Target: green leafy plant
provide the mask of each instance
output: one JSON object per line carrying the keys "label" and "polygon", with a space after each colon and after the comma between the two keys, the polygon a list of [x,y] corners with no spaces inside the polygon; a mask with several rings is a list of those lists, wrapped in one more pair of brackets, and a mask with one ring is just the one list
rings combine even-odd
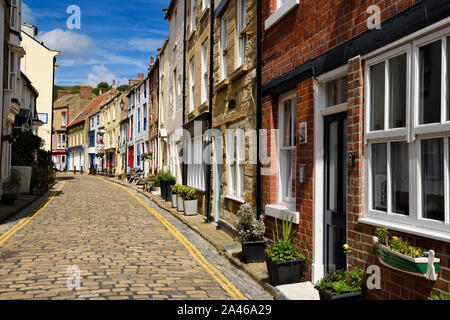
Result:
{"label": "green leafy plant", "polygon": [[376,235],[380,242],[388,247],[392,250],[399,253],[406,255],[413,258],[418,258],[424,256],[424,249],[417,247],[413,246],[408,242],[399,237],[389,235],[389,231],[383,227],[378,227],[376,230]]}
{"label": "green leafy plant", "polygon": [[432,296],[432,299],[435,300],[450,300],[450,293],[446,293],[448,294],[442,294],[439,296],[436,295]]}
{"label": "green leafy plant", "polygon": [[263,219],[258,221],[255,214],[254,209],[250,204],[244,204],[238,209],[237,215],[239,219],[235,225],[238,232],[238,239],[241,241],[260,241],[264,240],[265,231],[265,227]]}
{"label": "green leafy plant", "polygon": [[300,241],[296,244],[293,243],[291,235],[292,228],[293,222],[293,216],[290,222],[287,218],[283,220],[282,231],[282,238],[278,240],[275,244],[269,246],[266,250],[266,255],[268,259],[274,262],[278,262],[291,261],[301,259],[305,259],[305,256],[299,252],[299,247]]}
{"label": "green leafy plant", "polygon": [[349,271],[345,270],[333,270],[328,273],[325,277],[316,284],[315,288],[319,290],[325,291],[331,294],[336,295],[351,292],[356,292],[362,290],[363,281],[363,277],[364,271],[358,267],[354,269]]}

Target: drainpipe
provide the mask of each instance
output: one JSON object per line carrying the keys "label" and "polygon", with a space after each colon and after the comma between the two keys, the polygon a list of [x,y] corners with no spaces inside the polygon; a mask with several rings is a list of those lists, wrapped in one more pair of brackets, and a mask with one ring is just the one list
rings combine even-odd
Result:
{"label": "drainpipe", "polygon": [[[186,36],[187,28],[187,1],[185,0],[184,3],[184,23],[183,30],[184,28],[183,37],[183,77],[182,110],[182,128],[184,129],[185,122],[186,96],[186,65],[187,43],[186,45],[187,40]],[[186,174],[186,170],[185,165],[183,159],[181,169],[182,175],[182,184],[185,185],[187,184]],[[185,150],[183,145],[183,157],[184,159],[184,154]],[[177,150],[176,145],[174,151]],[[184,144],[184,140],[183,138],[183,142]]]}
{"label": "drainpipe", "polygon": [[257,86],[257,103],[256,107],[257,127],[257,172],[256,195],[257,218],[260,220],[262,216],[262,182],[261,167],[260,150],[261,146],[260,131],[262,127],[262,115],[261,109],[262,105],[261,98],[262,100],[261,87],[261,68],[262,70],[261,61],[261,36],[262,32],[261,27],[261,0],[257,0],[257,68],[256,72]]}
{"label": "drainpipe", "polygon": [[[214,11],[214,0],[211,0],[210,3],[210,67],[209,90],[209,111],[206,129],[212,129],[212,118],[213,96],[214,74],[214,46],[214,22],[215,18]],[[207,171],[206,174],[206,212],[207,218],[206,222],[210,224],[213,220],[211,214],[211,203],[212,187],[211,183],[212,175],[212,166],[213,165],[209,164],[205,166]],[[209,138],[212,140],[212,137]]]}
{"label": "drainpipe", "polygon": [[[55,73],[56,57],[54,57],[53,60],[53,69],[52,88],[52,108],[51,113],[52,111],[51,119],[50,138],[50,150],[51,158],[53,159],[52,153],[53,149],[53,106],[54,104],[53,99],[55,91]],[[67,134],[66,135],[67,137]]]}

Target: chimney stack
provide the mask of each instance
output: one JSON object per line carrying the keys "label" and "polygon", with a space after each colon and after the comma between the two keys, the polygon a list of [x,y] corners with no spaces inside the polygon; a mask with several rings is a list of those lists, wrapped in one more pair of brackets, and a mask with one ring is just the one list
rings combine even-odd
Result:
{"label": "chimney stack", "polygon": [[155,58],[151,57],[151,65],[150,63],[151,67],[154,65],[154,59]]}
{"label": "chimney stack", "polygon": [[112,85],[113,86],[111,86],[114,91],[117,89],[116,81],[114,80],[113,79]]}
{"label": "chimney stack", "polygon": [[58,90],[58,99],[59,99],[64,96],[71,94],[73,92],[66,90]]}
{"label": "chimney stack", "polygon": [[91,86],[87,86],[84,85],[80,86],[80,98],[83,99],[92,99],[92,88]]}

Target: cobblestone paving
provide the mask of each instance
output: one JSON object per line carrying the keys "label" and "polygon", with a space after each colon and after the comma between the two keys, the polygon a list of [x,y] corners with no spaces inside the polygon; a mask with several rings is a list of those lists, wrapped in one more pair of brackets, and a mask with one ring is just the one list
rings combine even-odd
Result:
{"label": "cobblestone paving", "polygon": [[[0,246],[0,299],[214,299],[229,299],[233,298],[193,257],[189,251],[170,233],[157,218],[122,188],[93,177],[75,176],[74,180],[67,180],[61,192],[37,215]],[[203,255],[214,266],[248,299],[271,299],[259,286],[217,253],[215,249],[194,232],[169,214],[162,211],[143,197],[135,194],[161,214],[191,242]],[[77,284],[68,269],[71,265],[80,269],[80,288],[74,289],[68,288],[68,284]],[[7,226],[0,226],[0,234],[22,218],[24,214],[9,222]]]}

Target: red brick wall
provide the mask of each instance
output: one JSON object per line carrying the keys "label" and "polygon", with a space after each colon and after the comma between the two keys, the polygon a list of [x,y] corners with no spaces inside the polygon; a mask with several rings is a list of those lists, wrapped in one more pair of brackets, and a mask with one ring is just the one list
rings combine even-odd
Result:
{"label": "red brick wall", "polygon": [[[298,6],[294,9],[280,21],[267,30],[263,30],[262,49],[262,59],[264,66],[262,72],[262,83],[266,82],[350,39],[367,30],[367,19],[371,16],[367,12],[367,8],[371,5],[378,5],[381,10],[381,20],[384,21],[421,0],[301,0]],[[262,23],[275,11],[276,0],[262,1]]]}

